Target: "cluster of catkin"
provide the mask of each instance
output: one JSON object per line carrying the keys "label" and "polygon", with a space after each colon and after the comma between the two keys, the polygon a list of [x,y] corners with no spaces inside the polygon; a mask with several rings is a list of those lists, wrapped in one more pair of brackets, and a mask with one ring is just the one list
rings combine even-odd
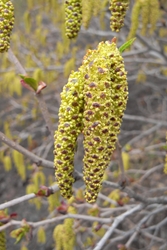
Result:
{"label": "cluster of catkin", "polygon": [[[141,22],[141,26],[142,24],[141,33],[142,35],[146,35],[149,30],[149,34],[151,34],[155,31],[156,27],[156,24],[160,16],[160,10],[159,1],[157,0],[136,0],[133,7],[131,17],[131,26],[128,38],[129,39],[133,38],[136,34],[136,32]],[[141,20],[140,18],[141,16]]]}
{"label": "cluster of catkin", "polygon": [[100,190],[104,173],[108,165],[116,143],[121,124],[123,114],[126,106],[128,95],[128,90],[126,73],[122,56],[116,46],[114,38],[112,41],[101,42],[96,50],[89,50],[83,59],[82,65],[77,72],[72,72],[66,85],[65,85],[61,94],[61,104],[59,112],[59,126],[55,133],[54,156],[55,174],[62,196],[68,199],[72,196],[72,185],[74,181],[73,175],[74,167],[74,157],[77,137],[82,132],[84,136],[84,147],[85,153],[83,161],[84,164],[83,177],[86,186],[85,195],[86,202],[95,202],[98,194]]}
{"label": "cluster of catkin", "polygon": [[124,22],[124,18],[129,5],[129,0],[117,1],[119,0],[112,0],[108,1],[104,0],[103,1],[97,0],[66,0],[65,3],[65,20],[66,34],[70,39],[76,37],[80,29],[82,23],[85,28],[88,28],[92,15],[96,16],[101,12],[103,11],[109,1],[110,6],[109,8],[111,11],[112,15],[110,21],[110,25],[112,30],[118,32],[119,32]]}
{"label": "cluster of catkin", "polygon": [[14,7],[11,1],[4,0],[0,0],[0,50],[1,54],[3,52],[9,51],[8,50],[10,46],[10,38],[11,32],[13,28],[14,24]]}

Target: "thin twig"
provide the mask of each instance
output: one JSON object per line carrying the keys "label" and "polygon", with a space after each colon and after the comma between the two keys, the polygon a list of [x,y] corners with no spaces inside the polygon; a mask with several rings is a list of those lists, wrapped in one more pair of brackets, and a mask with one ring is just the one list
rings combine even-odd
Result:
{"label": "thin twig", "polygon": [[111,227],[110,228],[98,243],[96,247],[95,246],[94,250],[101,250],[105,247],[104,246],[109,238],[110,238],[114,231],[117,227],[127,216],[131,215],[136,212],[142,209],[144,205],[140,204],[135,207],[128,211],[127,211],[114,219],[114,221]]}
{"label": "thin twig", "polygon": [[124,114],[123,119],[128,120],[139,121],[148,123],[157,124],[161,124],[163,126],[167,126],[167,122],[163,121],[161,121],[145,117],[141,116],[130,115],[128,114]]}
{"label": "thin twig", "polygon": [[[44,220],[37,222],[28,222],[26,223],[34,228],[41,227],[39,226],[44,226],[48,224],[54,223],[64,219],[71,218],[87,221],[105,223],[112,223],[112,219],[110,218],[101,218],[87,215],[75,214],[69,214],[65,215],[49,219]],[[8,228],[13,225],[22,225],[22,221],[11,220],[11,221],[6,224],[2,226],[0,226],[0,231],[2,231]]]}
{"label": "thin twig", "polygon": [[[2,210],[9,207],[13,206],[17,204],[20,204],[22,202],[27,201],[29,200],[38,197],[34,194],[36,193],[30,193],[32,194],[28,194],[12,200],[4,203],[0,205],[0,210]],[[54,185],[49,188],[53,191],[51,192],[54,193],[59,190],[58,185]]]}
{"label": "thin twig", "polygon": [[13,141],[8,138],[1,132],[0,133],[0,140],[13,149],[18,151],[29,158],[30,159],[35,163],[38,165],[36,166],[42,166],[46,168],[50,168],[54,169],[54,165],[53,162],[46,160],[40,157],[39,157],[26,149],[17,143]]}

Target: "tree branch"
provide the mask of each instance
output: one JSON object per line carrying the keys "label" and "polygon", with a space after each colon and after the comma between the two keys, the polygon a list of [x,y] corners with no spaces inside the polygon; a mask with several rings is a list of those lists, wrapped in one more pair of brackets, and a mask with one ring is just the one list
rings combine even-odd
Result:
{"label": "tree branch", "polygon": [[13,141],[9,139],[1,132],[0,133],[0,140],[13,149],[18,151],[29,158],[30,159],[35,163],[38,165],[36,166],[42,166],[48,168],[54,169],[54,165],[53,162],[49,161],[37,156],[20,145]]}
{"label": "tree branch", "polygon": [[144,207],[142,204],[140,204],[130,210],[126,212],[115,218],[113,223],[112,225],[106,233],[98,243],[96,247],[95,246],[94,250],[101,250],[103,249],[105,244],[109,238],[110,238],[114,231],[117,227],[127,216],[131,215],[136,212],[140,210]]}
{"label": "tree branch", "polygon": [[[110,218],[101,218],[87,215],[75,214],[68,214],[66,215],[65,215],[49,219],[43,220],[44,221],[34,222],[28,222],[26,223],[34,228],[35,228],[49,224],[57,222],[61,220],[64,220],[68,218],[72,218],[87,221],[105,223],[112,223],[112,219]],[[22,225],[22,221],[11,220],[11,221],[2,226],[0,226],[0,232],[8,228],[13,225]]]}
{"label": "tree branch", "polygon": [[[27,201],[34,198],[39,197],[34,193],[30,193],[32,194],[28,194],[12,200],[4,203],[0,205],[0,210],[2,210],[9,207],[19,204],[22,202]],[[50,187],[49,187],[52,191],[52,193],[54,193],[59,190],[59,189],[58,185],[54,185]]]}

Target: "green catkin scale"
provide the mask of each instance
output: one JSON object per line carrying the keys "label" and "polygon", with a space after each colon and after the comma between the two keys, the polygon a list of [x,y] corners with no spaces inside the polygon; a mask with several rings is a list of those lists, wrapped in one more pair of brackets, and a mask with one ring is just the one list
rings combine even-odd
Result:
{"label": "green catkin scale", "polygon": [[11,32],[13,28],[14,24],[14,7],[11,1],[1,0],[0,1],[0,51],[1,53],[6,52],[7,52],[10,46],[10,38]]}
{"label": "green catkin scale", "polygon": [[69,78],[68,82],[63,89],[63,91],[61,94],[61,105],[59,111],[59,124],[58,129],[55,133],[54,153],[55,155],[54,161],[55,169],[55,174],[60,190],[62,196],[69,199],[72,195],[72,185],[74,181],[73,175],[74,165],[73,160],[74,162],[74,157],[76,142],[78,135],[82,132],[83,102],[83,88],[84,82],[82,76],[80,72],[72,72]]}
{"label": "green catkin scale", "polygon": [[[86,184],[86,188],[85,197],[88,202],[95,202],[98,194],[100,190],[103,177],[105,170],[109,163],[113,151],[115,147],[115,143],[119,132],[122,117],[126,106],[128,93],[126,74],[124,67],[123,60],[114,42],[112,43],[108,42],[104,43],[103,42],[99,44],[97,51],[90,52],[90,59],[88,56],[84,59],[83,64],[85,72],[85,78],[84,95],[85,101],[83,121],[84,125],[83,131],[84,133],[84,147],[85,151],[84,162],[84,180]],[[90,62],[88,64],[88,58]]]}
{"label": "green catkin scale", "polygon": [[129,0],[117,1],[119,0],[110,0],[110,6],[109,8],[112,14],[111,18],[110,19],[110,26],[112,31],[119,32],[122,27],[123,27],[124,23],[124,18],[126,14],[126,12],[129,6]]}
{"label": "green catkin scale", "polygon": [[82,9],[81,0],[66,0],[65,3],[65,26],[66,34],[69,39],[75,38],[77,35],[80,29],[82,18]]}

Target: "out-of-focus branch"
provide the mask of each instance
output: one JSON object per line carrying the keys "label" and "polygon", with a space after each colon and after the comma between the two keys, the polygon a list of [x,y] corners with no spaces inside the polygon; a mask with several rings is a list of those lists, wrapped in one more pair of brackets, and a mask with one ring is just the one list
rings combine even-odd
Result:
{"label": "out-of-focus branch", "polygon": [[[4,203],[0,205],[0,210],[2,210],[6,208],[10,207],[23,202],[26,201],[27,201],[36,197],[38,197],[34,194],[36,193],[30,193],[32,194],[28,194],[12,200]],[[58,185],[54,185],[50,187],[49,187],[52,191],[52,193],[54,193],[59,190]]]}
{"label": "out-of-focus branch", "polygon": [[[65,215],[49,219],[44,220],[37,222],[28,222],[26,223],[34,228],[41,227],[39,226],[44,226],[48,224],[55,223],[55,222],[69,218],[74,218],[74,219],[87,221],[105,223],[112,223],[113,219],[109,218],[101,218],[87,215],[75,214],[69,214]],[[0,226],[0,231],[2,231],[14,225],[22,225],[22,221],[11,220],[11,221],[6,224],[2,226]]]}
{"label": "out-of-focus branch", "polygon": [[9,139],[1,132],[0,133],[0,140],[13,149],[18,151],[30,159],[35,163],[38,165],[36,166],[42,166],[46,168],[52,168],[53,170],[54,166],[53,162],[46,160],[40,157],[39,157],[26,149],[17,143]]}
{"label": "out-of-focus branch", "polygon": [[167,122],[162,120],[161,121],[145,117],[141,116],[130,115],[128,114],[124,114],[123,119],[128,120],[138,121],[150,123],[155,124],[159,124],[163,126],[167,126]]}
{"label": "out-of-focus branch", "polygon": [[50,118],[46,104],[46,103],[43,96],[42,92],[38,93],[40,94],[36,94],[36,97],[38,101],[40,109],[41,109],[43,116],[49,131],[50,131],[52,138],[53,141],[54,139],[54,131],[53,124],[50,119]]}

